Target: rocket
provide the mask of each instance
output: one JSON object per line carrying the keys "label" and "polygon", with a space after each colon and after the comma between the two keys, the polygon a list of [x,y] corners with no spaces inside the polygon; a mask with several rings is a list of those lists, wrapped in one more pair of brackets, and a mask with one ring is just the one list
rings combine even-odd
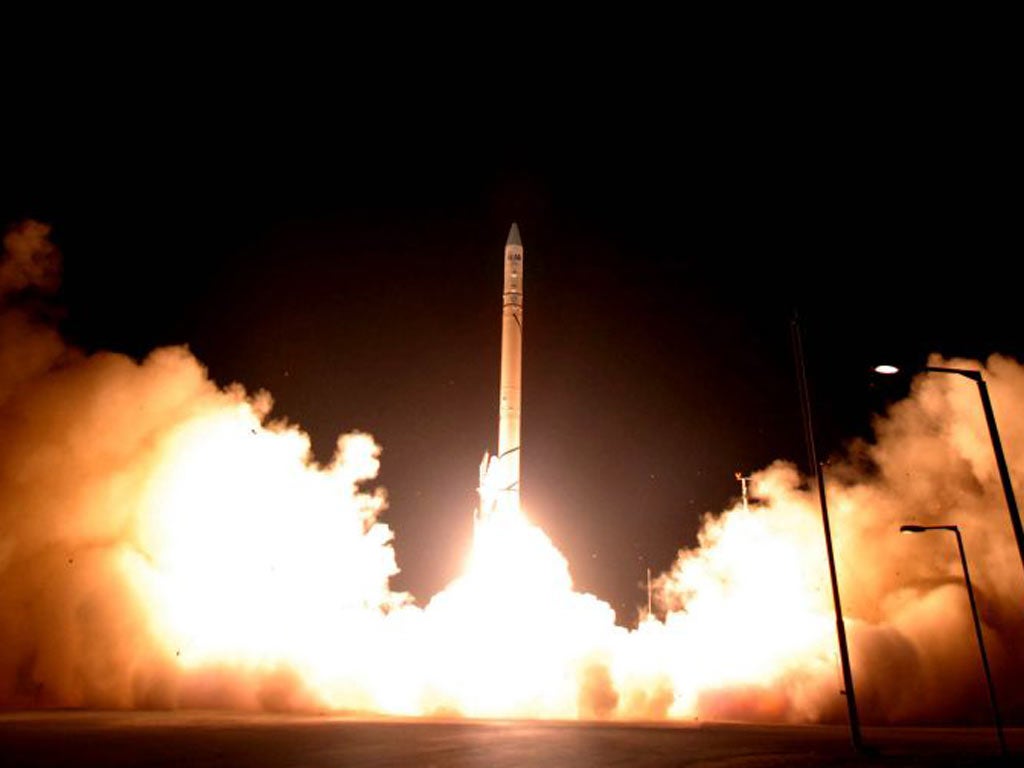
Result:
{"label": "rocket", "polygon": [[519,510],[520,481],[523,303],[523,260],[524,252],[517,223],[512,223],[504,249],[504,272],[499,400],[499,433],[497,454],[489,459],[485,456],[481,469],[481,505],[480,516],[488,516],[495,511],[514,512]]}
{"label": "rocket", "polygon": [[503,490],[514,493],[517,501],[519,496],[520,466],[522,372],[523,298],[523,260],[524,252],[517,223],[512,223],[504,250],[504,276],[499,413],[499,434],[497,458],[503,466]]}

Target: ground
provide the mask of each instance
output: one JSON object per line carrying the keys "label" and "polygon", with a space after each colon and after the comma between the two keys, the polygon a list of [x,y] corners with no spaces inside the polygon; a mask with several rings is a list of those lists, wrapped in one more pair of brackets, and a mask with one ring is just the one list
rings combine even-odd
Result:
{"label": "ground", "polygon": [[[314,766],[350,767],[421,766],[425,768],[506,768],[525,766],[551,766],[571,768],[701,766],[733,767],[822,766],[983,766],[1004,764],[999,758],[994,733],[989,729],[941,729],[907,728],[867,729],[865,735],[876,753],[864,756],[852,750],[847,728],[830,726],[760,726],[736,724],[689,724],[683,725],[395,720],[359,720],[325,716],[257,715],[187,712],[71,712],[0,713],[0,763],[4,766],[193,766],[203,768],[218,766]],[[1024,732],[1013,730],[1007,735],[1012,752],[1019,753],[1024,743]]]}

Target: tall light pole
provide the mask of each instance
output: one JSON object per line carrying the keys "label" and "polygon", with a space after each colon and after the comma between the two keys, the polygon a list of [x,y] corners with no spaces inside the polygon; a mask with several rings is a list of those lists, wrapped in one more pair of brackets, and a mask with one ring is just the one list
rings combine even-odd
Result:
{"label": "tall light pole", "polygon": [[795,316],[791,325],[791,331],[804,427],[809,462],[815,475],[821,513],[836,621],[837,636],[844,684],[843,693],[846,699],[852,740],[855,748],[863,754],[870,751],[863,742],[853,680],[835,562],[822,465],[817,458],[810,397],[807,381],[800,326]]}
{"label": "tall light pole", "polygon": [[1002,723],[987,655],[984,643],[982,629],[978,613],[961,533],[957,525],[908,525],[901,525],[900,532],[905,533],[918,533],[936,530],[951,531],[955,534],[971,610],[978,645],[988,690],[996,731],[1003,756],[1007,754],[1007,750]]}
{"label": "tall light pole", "polygon": [[[936,366],[926,366],[921,370],[928,372],[953,374],[967,378],[976,383],[984,412],[1001,482],[1022,565],[1024,569],[1024,532],[1008,468],[1000,439],[997,425],[987,386],[980,371]],[[874,370],[878,373],[889,375],[900,372],[897,367],[890,365],[879,365]]]}

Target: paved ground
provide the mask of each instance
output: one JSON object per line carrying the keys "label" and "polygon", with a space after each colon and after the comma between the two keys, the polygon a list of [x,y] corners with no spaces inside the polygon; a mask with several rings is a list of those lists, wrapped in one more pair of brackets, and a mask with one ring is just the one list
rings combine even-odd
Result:
{"label": "paved ground", "polygon": [[[568,768],[707,766],[721,768],[797,766],[987,766],[1019,764],[1013,759],[1000,761],[991,729],[868,729],[866,735],[879,754],[866,757],[854,753],[845,728],[712,724],[673,726],[514,722],[369,721],[322,717],[176,712],[167,713],[49,712],[43,713],[0,713],[0,766],[112,766],[239,766],[255,768],[318,767],[507,768],[525,766]],[[1024,731],[1014,730],[1008,733],[1011,750],[1018,761],[1024,758]]]}

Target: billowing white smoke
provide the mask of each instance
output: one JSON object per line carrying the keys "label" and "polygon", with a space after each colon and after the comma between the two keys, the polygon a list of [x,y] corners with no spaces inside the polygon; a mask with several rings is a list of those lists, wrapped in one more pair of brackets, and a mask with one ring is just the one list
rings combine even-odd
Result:
{"label": "billowing white smoke", "polygon": [[[271,414],[270,395],[216,386],[186,348],[157,349],[140,363],[112,352],[87,355],[66,346],[46,319],[45,300],[57,287],[59,256],[42,224],[26,222],[7,233],[0,277],[0,706],[322,708],[398,713],[620,718],[730,718],[781,721],[838,720],[845,716],[817,498],[793,466],[779,462],[753,475],[754,504],[706,517],[696,547],[684,550],[657,583],[661,619],[646,617],[634,631],[614,626],[614,612],[597,598],[573,591],[569,565],[541,531],[516,514],[479,527],[465,573],[421,610],[388,585],[397,570],[389,528],[377,520],[385,507],[384,491],[365,488],[377,472],[379,449],[365,433],[342,436],[335,458],[325,467],[312,462],[308,436]],[[1011,717],[1024,715],[1024,703],[1012,683],[1024,670],[1021,645],[1024,581],[975,387],[957,376],[919,377],[910,396],[876,424],[877,442],[855,445],[827,471],[833,531],[862,715],[866,721],[986,720],[987,705],[955,543],[949,535],[899,536],[900,523],[957,523],[963,531],[1002,704]],[[1024,468],[1024,367],[996,355],[984,365],[1011,469]],[[931,362],[977,368],[971,360]]]}
{"label": "billowing white smoke", "polygon": [[[852,650],[854,679],[862,715],[867,721],[986,720],[990,715],[957,547],[951,533],[899,536],[901,524],[959,524],[963,532],[984,629],[1005,709],[1020,713],[1021,700],[1014,684],[1024,669],[1018,638],[1024,628],[1024,572],[1016,547],[978,394],[972,382],[954,375],[922,375],[914,381],[911,396],[875,422],[877,442],[853,444],[845,459],[831,462],[826,481],[841,592]],[[780,462],[753,476],[753,492],[759,501],[747,511],[739,507],[705,520],[698,548],[684,551],[659,584],[668,627],[678,625],[680,642],[699,662],[689,674],[698,676],[695,711],[707,716],[801,721],[844,717],[832,605],[817,496],[791,465]],[[984,366],[1010,467],[1024,467],[1024,418],[1017,405],[1024,392],[1024,367],[996,354]],[[978,369],[977,361],[934,359],[929,364]]]}
{"label": "billowing white smoke", "polygon": [[[312,463],[308,436],[284,422],[267,421],[272,402],[265,392],[250,397],[239,385],[219,389],[186,348],[157,349],[140,363],[112,352],[87,356],[65,346],[55,332],[37,319],[29,295],[54,290],[57,253],[46,240],[47,227],[28,221],[5,237],[0,334],[0,583],[0,703],[5,705],[166,706],[189,704],[241,706],[311,706],[320,702],[296,657],[316,659],[315,651],[358,667],[371,637],[362,627],[405,599],[388,591],[388,578],[396,572],[390,529],[376,521],[384,505],[383,492],[363,492],[360,484],[376,476],[378,449],[366,434],[341,437],[333,463],[323,468]],[[352,702],[372,705],[356,684]]]}

